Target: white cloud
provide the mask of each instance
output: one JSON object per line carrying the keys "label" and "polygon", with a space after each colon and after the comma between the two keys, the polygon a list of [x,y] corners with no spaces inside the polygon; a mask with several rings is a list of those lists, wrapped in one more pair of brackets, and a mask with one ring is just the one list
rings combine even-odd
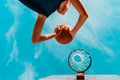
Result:
{"label": "white cloud", "polygon": [[13,40],[15,38],[15,34],[17,29],[18,23],[16,19],[14,23],[9,29],[7,33],[6,31],[5,37],[6,36],[8,42],[10,42],[12,38]]}
{"label": "white cloud", "polygon": [[8,7],[8,8],[14,17],[14,22],[12,26],[11,25],[8,31],[7,31],[5,35],[7,39],[8,42],[10,42],[10,40],[15,38],[15,34],[17,30],[17,28],[19,24],[19,18],[18,20],[20,13],[21,15],[22,11],[21,9],[22,9],[19,4],[18,0],[14,0],[10,1],[12,0],[7,0],[7,1],[6,5],[5,3],[6,7]]}
{"label": "white cloud", "polygon": [[16,18],[19,14],[23,13],[22,12],[22,8],[21,8],[18,0],[14,0],[10,1],[12,0],[7,0],[7,3],[5,4],[6,8],[7,6],[10,11],[11,11],[12,15],[13,13]]}
{"label": "white cloud", "polygon": [[19,53],[16,40],[14,40],[13,47],[13,48],[11,52],[9,57],[11,58],[8,60],[7,65],[12,61],[14,60],[18,61],[18,57]]}
{"label": "white cloud", "polygon": [[19,76],[19,80],[35,80],[35,78],[37,75],[37,74],[34,70],[34,66],[33,68],[32,64],[25,63],[25,70],[23,74]]}
{"label": "white cloud", "polygon": [[19,54],[19,51],[17,46],[17,42],[15,38],[15,33],[16,35],[17,28],[19,24],[18,18],[20,13],[21,13],[21,9],[19,5],[17,4],[19,4],[17,0],[11,0],[13,1],[7,0],[7,3],[5,5],[10,11],[14,17],[14,22],[12,26],[11,25],[9,29],[5,34],[5,35],[9,44],[10,41],[12,41],[13,45],[12,43],[13,47],[12,50],[10,54],[10,58],[7,63],[7,65],[12,61],[15,59],[17,62],[17,58]]}
{"label": "white cloud", "polygon": [[108,47],[103,45],[103,47],[102,45],[103,50],[107,52],[106,54],[107,54],[112,57],[115,57],[115,53],[112,51],[113,50]]}
{"label": "white cloud", "polygon": [[43,47],[40,46],[38,47],[36,47],[35,50],[34,58],[37,59],[38,59],[42,51],[41,48]]}

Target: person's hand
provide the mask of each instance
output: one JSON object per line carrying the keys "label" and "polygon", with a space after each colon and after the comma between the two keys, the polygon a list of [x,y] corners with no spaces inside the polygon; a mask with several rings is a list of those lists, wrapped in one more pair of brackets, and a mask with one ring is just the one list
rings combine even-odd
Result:
{"label": "person's hand", "polygon": [[56,33],[56,37],[57,36],[62,32],[63,26],[62,24],[58,24],[55,29],[54,32]]}
{"label": "person's hand", "polygon": [[69,25],[65,24],[58,24],[54,31],[56,34],[57,37],[60,33],[61,35],[61,33],[63,29],[63,28],[67,28],[64,26],[68,26],[67,29],[68,27],[68,32],[72,35],[73,39],[75,37],[75,33],[73,32],[71,27]]}

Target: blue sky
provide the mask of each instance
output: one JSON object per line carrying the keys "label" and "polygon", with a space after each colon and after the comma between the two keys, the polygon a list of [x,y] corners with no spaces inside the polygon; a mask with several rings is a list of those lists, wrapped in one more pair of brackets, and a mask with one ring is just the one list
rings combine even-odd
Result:
{"label": "blue sky", "polygon": [[[119,6],[120,0],[99,0],[95,1],[91,0],[83,0],[83,2],[89,15],[88,19],[82,27],[77,34],[75,38],[70,44],[64,45],[58,43],[53,39],[40,43],[35,45],[31,43],[31,38],[34,25],[37,17],[37,13],[33,11],[26,7],[17,0],[3,0],[5,1],[0,0],[1,1],[0,8],[0,80],[37,80],[42,77],[43,77],[56,74],[76,74],[76,73],[72,71],[69,67],[67,63],[67,59],[70,52],[75,49],[78,48],[82,48],[86,50],[91,54],[93,61],[92,65],[88,71],[87,70],[86,74],[120,74],[120,59],[119,61],[120,53],[120,43],[119,45],[120,37],[120,8],[120,4]],[[68,24],[71,26],[74,26],[78,18],[78,12],[71,6],[69,11],[63,16],[59,14],[56,12],[54,13],[47,19],[42,33],[45,34],[53,32],[56,25],[61,23]]]}

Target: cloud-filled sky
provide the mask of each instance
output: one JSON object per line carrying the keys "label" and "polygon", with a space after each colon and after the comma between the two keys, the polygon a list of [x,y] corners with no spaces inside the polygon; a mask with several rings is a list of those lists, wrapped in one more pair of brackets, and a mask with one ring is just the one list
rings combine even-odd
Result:
{"label": "cloud-filled sky", "polygon": [[[0,8],[0,80],[9,80],[7,79],[16,80],[38,80],[39,78],[51,75],[58,74],[76,74],[69,67],[67,63],[67,58],[71,51],[77,48],[82,48],[86,50],[91,54],[93,61],[92,65],[88,71],[87,70],[86,74],[120,74],[120,68],[119,70],[120,64],[119,60],[120,54],[120,43],[119,45],[120,39],[120,9],[119,0],[101,0],[93,1],[83,0],[83,3],[87,11],[88,11],[89,17],[85,23],[79,31],[72,42],[70,44],[64,45],[57,43],[55,39],[53,39],[37,44],[32,44],[31,41],[32,32],[34,27],[35,22],[37,18],[37,13],[31,10],[22,4],[17,0],[3,0],[5,1],[1,1]],[[49,16],[46,21],[43,29],[42,34],[45,34],[53,32],[56,25],[61,23],[68,24],[72,27],[74,27],[79,15],[72,5],[71,5],[70,9],[64,16],[59,14],[56,12]]]}

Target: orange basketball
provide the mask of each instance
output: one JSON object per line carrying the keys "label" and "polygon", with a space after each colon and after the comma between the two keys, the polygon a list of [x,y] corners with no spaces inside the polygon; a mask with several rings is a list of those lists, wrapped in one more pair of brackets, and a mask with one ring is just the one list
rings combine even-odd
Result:
{"label": "orange basketball", "polygon": [[[59,34],[55,37],[56,41],[62,44],[66,44],[71,42],[73,38],[69,31],[70,28],[69,25],[62,24],[62,29],[60,33],[61,34]],[[59,31],[54,30],[54,32],[58,33]]]}

